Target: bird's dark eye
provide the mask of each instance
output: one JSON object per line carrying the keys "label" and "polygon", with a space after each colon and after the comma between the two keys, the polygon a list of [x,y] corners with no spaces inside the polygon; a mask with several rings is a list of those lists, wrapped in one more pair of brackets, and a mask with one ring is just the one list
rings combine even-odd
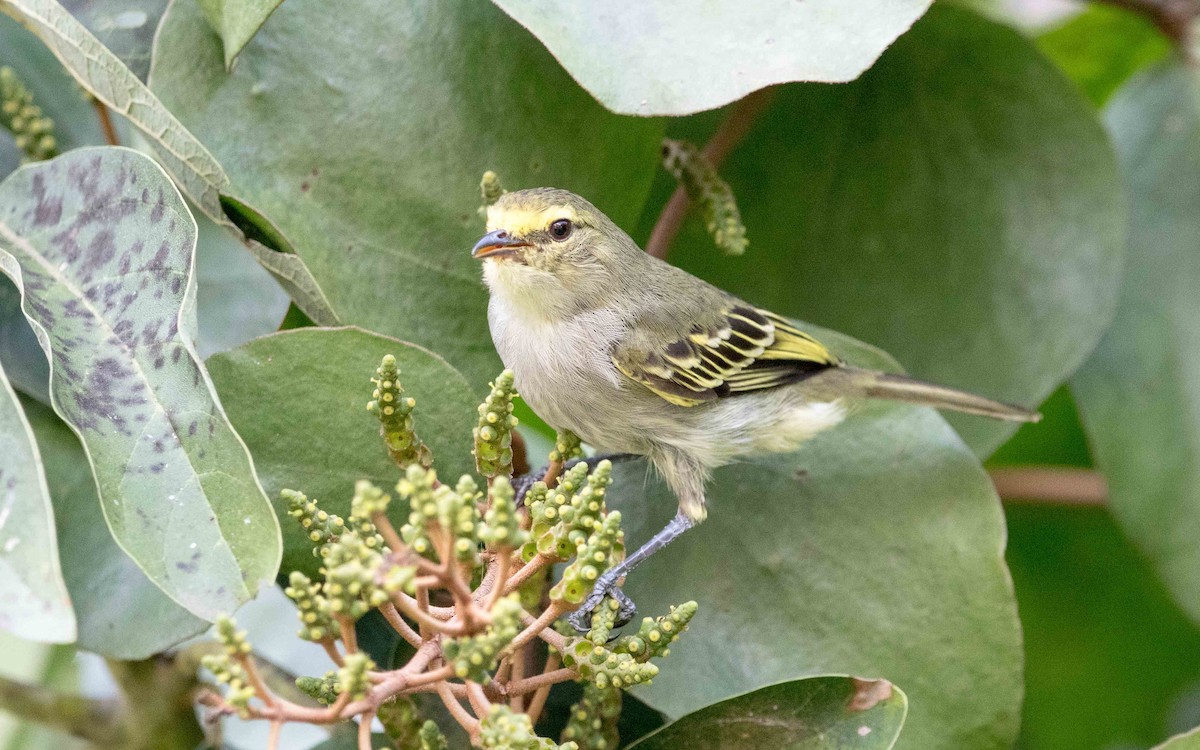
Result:
{"label": "bird's dark eye", "polygon": [[566,219],[559,219],[550,224],[549,231],[553,239],[560,241],[565,240],[571,233],[573,228],[571,222]]}

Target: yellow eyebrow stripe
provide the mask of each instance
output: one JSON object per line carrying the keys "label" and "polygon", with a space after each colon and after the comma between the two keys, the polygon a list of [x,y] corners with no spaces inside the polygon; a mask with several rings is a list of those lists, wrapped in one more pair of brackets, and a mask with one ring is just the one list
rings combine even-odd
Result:
{"label": "yellow eyebrow stripe", "polygon": [[567,219],[574,223],[578,223],[578,216],[575,210],[569,206],[555,206],[539,209],[530,209],[518,207],[505,208],[493,203],[488,209],[487,231],[505,230],[517,237],[523,237],[533,232],[545,230],[554,220]]}

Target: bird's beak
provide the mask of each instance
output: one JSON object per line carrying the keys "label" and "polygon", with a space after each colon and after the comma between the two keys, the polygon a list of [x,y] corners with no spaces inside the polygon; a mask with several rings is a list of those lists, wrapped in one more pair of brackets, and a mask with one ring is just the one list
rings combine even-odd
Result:
{"label": "bird's beak", "polygon": [[496,230],[487,234],[478,241],[472,250],[472,257],[478,259],[511,257],[517,255],[517,249],[531,246],[527,242],[511,236],[507,230]]}

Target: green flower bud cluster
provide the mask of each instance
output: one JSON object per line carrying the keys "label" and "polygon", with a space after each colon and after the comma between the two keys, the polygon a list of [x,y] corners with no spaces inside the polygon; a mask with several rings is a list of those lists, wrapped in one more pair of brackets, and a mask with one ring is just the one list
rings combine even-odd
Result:
{"label": "green flower bud cluster", "polygon": [[339,689],[339,677],[337,671],[329,671],[321,678],[305,676],[298,677],[295,682],[297,688],[307,695],[323,705],[330,705],[337,700]]}
{"label": "green flower bud cluster", "polygon": [[615,627],[619,609],[619,602],[607,595],[596,608],[593,613],[590,629],[586,636],[594,645],[601,646],[607,645],[610,635]]}
{"label": "green flower bud cluster", "polygon": [[382,551],[385,545],[383,537],[379,534],[372,520],[372,516],[377,512],[385,512],[391,498],[370,482],[366,480],[359,480],[355,486],[355,493],[352,499],[349,528],[353,529],[370,549]]}
{"label": "green flower bud cluster", "polygon": [[25,161],[39,161],[54,157],[58,152],[57,140],[54,135],[54,124],[33,101],[32,95],[11,67],[0,67],[0,125],[9,130],[13,134],[15,145],[25,154]]}
{"label": "green flower bud cluster", "polygon": [[328,610],[333,615],[345,615],[357,620],[372,608],[380,606],[389,600],[391,594],[410,588],[415,575],[415,568],[411,566],[386,566],[383,556],[363,541],[355,531],[348,530],[335,540],[326,545],[322,570],[325,580],[322,591],[328,603]]}
{"label": "green flower bud cluster", "polygon": [[400,497],[408,501],[410,511],[409,520],[400,530],[402,540],[417,554],[431,558],[435,555],[426,531],[430,525],[437,522],[439,505],[435,490],[440,488],[435,471],[411,464],[395,487]]}
{"label": "green flower bud cluster", "polygon": [[565,462],[575,459],[584,457],[580,438],[572,432],[560,429],[556,434],[555,446],[550,453],[548,457],[552,463]]}
{"label": "green flower bud cluster", "polygon": [[[382,724],[386,734],[396,748],[403,749],[411,748],[415,750],[421,747],[421,738],[423,727],[423,722],[418,708],[411,696],[398,695],[379,705],[376,716]],[[435,736],[441,735],[435,723],[434,728]]]}
{"label": "green flower bud cluster", "polygon": [[747,247],[746,231],[731,188],[720,176],[715,167],[703,153],[692,144],[686,142],[666,139],[663,144],[664,168],[681,183],[690,199],[700,207],[706,227],[718,248],[730,255],[742,255]]}
{"label": "green flower bud cluster", "polygon": [[614,645],[614,651],[628,653],[639,661],[644,662],[651,658],[669,656],[669,647],[687,627],[697,610],[697,603],[693,600],[671,608],[670,614],[656,618],[645,617],[637,634],[620,637]]}
{"label": "green flower bud cluster", "polygon": [[577,638],[568,643],[562,654],[563,664],[577,671],[581,678],[601,688],[625,688],[635,685],[648,682],[659,673],[658,667],[653,664],[640,662],[628,653],[616,653],[594,643],[586,638]]}
{"label": "green flower bud cluster", "polygon": [[364,652],[355,652],[344,655],[343,666],[337,671],[337,689],[339,694],[349,694],[352,700],[362,700],[371,686],[368,678],[368,671],[373,670],[376,665]]}
{"label": "green flower bud cluster", "polygon": [[532,722],[527,714],[513,712],[508,706],[501,704],[493,704],[481,721],[480,730],[479,746],[487,750],[579,750],[574,741],[559,745],[548,739],[539,737],[534,733]]}
{"label": "green flower bud cluster", "polygon": [[300,571],[293,571],[289,578],[289,586],[285,588],[285,594],[296,604],[302,625],[298,634],[301,639],[317,642],[335,636],[337,630],[329,614],[330,610],[327,599],[322,595],[322,584],[312,581]]}
{"label": "green flower bud cluster", "polygon": [[427,719],[421,728],[419,738],[420,743],[419,750],[448,750],[448,741],[442,733],[435,722]]}
{"label": "green flower bud cluster", "polygon": [[438,526],[451,533],[455,558],[465,562],[477,562],[483,522],[477,504],[481,497],[477,484],[468,476],[463,476],[454,489],[438,482],[436,474],[433,470],[410,466],[396,488],[398,493],[408,501],[410,509],[409,521],[399,530],[403,541],[418,554],[432,558],[434,551],[427,532],[431,526]]}
{"label": "green flower bud cluster", "polygon": [[575,604],[582,603],[591,591],[600,575],[615,563],[618,556],[623,556],[623,532],[620,527],[621,515],[617,510],[605,515],[599,528],[577,547],[577,558],[564,569],[560,581],[549,591],[550,599]]}
{"label": "green flower bud cluster", "polygon": [[495,172],[488,170],[483,173],[480,185],[482,204],[481,213],[486,214],[487,207],[497,202],[502,195],[506,192],[504,189],[498,176]]}
{"label": "green flower bud cluster", "polygon": [[255,694],[244,668],[226,654],[210,654],[204,656],[201,661],[202,666],[214,675],[218,682],[228,687],[224,697],[226,702],[235,709],[242,718],[249,718],[249,703]]}
{"label": "green flower bud cluster", "polygon": [[416,402],[413,398],[403,396],[404,391],[399,381],[400,371],[394,356],[389,354],[384,356],[372,382],[376,386],[367,407],[381,421],[380,434],[393,461],[402,468],[414,464],[429,466],[432,462],[431,452],[415,433],[412,414]]}
{"label": "green flower bud cluster", "polygon": [[456,677],[479,683],[487,682],[490,672],[496,668],[502,651],[520,632],[520,618],[522,609],[515,594],[499,600],[491,610],[492,622],[486,631],[478,635],[445,640],[442,651],[449,663],[453,665]]}
{"label": "green flower bud cluster", "polygon": [[223,648],[223,653],[206,655],[202,659],[202,666],[210,671],[218,681],[228,687],[225,697],[226,702],[237,710],[244,719],[248,716],[249,701],[255,694],[245,670],[240,661],[250,654],[251,648],[244,630],[237,630],[234,619],[222,616],[216,623],[216,635]]}
{"label": "green flower bud cluster", "polygon": [[504,549],[508,550],[520,548],[528,541],[529,533],[522,529],[516,510],[514,489],[507,477],[498,477],[492,482],[491,493],[491,504],[485,515],[480,534],[481,540],[490,549]]}
{"label": "green flower bud cluster", "polygon": [[[524,559],[530,559],[537,553],[563,560],[581,555],[584,547],[588,547],[593,557],[583,564],[593,566],[602,565],[600,572],[611,565],[613,551],[623,551],[623,535],[619,529],[619,517],[605,529],[604,519],[607,512],[604,496],[611,481],[611,462],[603,461],[588,475],[588,466],[582,462],[576,464],[561,477],[557,487],[550,491],[543,483],[535,483],[526,494],[525,500],[531,516],[531,532],[534,542],[525,546],[522,551]],[[599,533],[605,538],[591,539]]]}
{"label": "green flower bud cluster", "polygon": [[478,408],[479,420],[474,432],[474,452],[478,472],[486,477],[511,476],[513,471],[512,431],[518,424],[517,418],[513,416],[514,376],[510,370],[504,370],[491,385],[491,392]]}
{"label": "green flower bud cluster", "polygon": [[581,750],[616,750],[620,742],[617,727],[622,705],[622,692],[615,688],[601,688],[591,683],[584,683],[582,698],[572,706],[568,722],[561,735],[562,741],[574,741]]}
{"label": "green flower bud cluster", "polygon": [[313,554],[319,557],[323,555],[325,544],[343,534],[347,528],[343,519],[339,516],[327,512],[319,508],[316,499],[311,500],[301,492],[283,488],[280,493],[281,500],[285,501],[289,508],[288,514],[298,522],[305,531],[310,542],[314,545]]}

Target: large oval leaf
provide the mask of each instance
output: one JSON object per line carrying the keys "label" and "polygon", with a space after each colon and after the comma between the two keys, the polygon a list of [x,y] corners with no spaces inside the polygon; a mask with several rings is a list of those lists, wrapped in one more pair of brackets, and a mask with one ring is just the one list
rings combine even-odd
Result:
{"label": "large oval leaf", "polygon": [[0,366],[0,628],[26,639],[42,642],[73,642],[76,636],[76,623],[60,567],[52,509],[41,456],[23,409],[4,372]]}
{"label": "large oval leaf", "polygon": [[[266,336],[230,352],[211,357],[207,363],[231,420],[250,448],[262,483],[276,503],[284,531],[284,571],[302,570],[313,577],[320,562],[312,555],[312,545],[277,500],[279,490],[292,487],[318,499],[324,509],[346,516],[356,480],[367,479],[388,490],[401,475],[380,440],[378,420],[364,409],[372,390],[370,379],[384,354],[396,355],[406,394],[418,400],[414,417],[417,433],[431,448],[439,474],[452,479],[473,470],[472,435],[478,401],[470,384],[440,357],[411,344],[357,329],[322,329],[306,328]],[[402,524],[408,516],[401,503],[394,503],[394,518]]]}
{"label": "large oval leaf", "polygon": [[1200,297],[1196,291],[1200,282],[1200,191],[1200,83],[1186,63],[1160,66],[1133,79],[1113,97],[1105,116],[1121,159],[1133,204],[1129,235],[1130,261],[1117,319],[1073,384],[1096,461],[1108,480],[1112,509],[1121,525],[1155,564],[1174,597],[1193,619],[1200,619]]}
{"label": "large oval leaf", "polygon": [[686,747],[690,750],[729,750],[733,748],[776,748],[783,750],[888,750],[894,746],[907,713],[907,701],[903,692],[885,680],[867,680],[845,676],[822,676],[776,684],[716,703],[682,717],[630,746],[630,750],[673,750]]}
{"label": "large oval leaf", "polygon": [[[1077,90],[1018,33],[952,6],[936,6],[860,80],[842,87],[799,85],[786,88],[723,169],[741,205],[750,243],[746,256],[726,257],[712,249],[699,221],[693,220],[676,241],[670,260],[754,302],[840,330],[888,350],[913,374],[1014,402],[1036,405],[1069,376],[1090,352],[1114,312],[1122,264],[1124,208],[1113,158],[1101,127]],[[990,453],[1015,427],[983,420],[953,417],[949,420],[981,456]]]}
{"label": "large oval leaf", "polygon": [[484,170],[495,169],[510,188],[555,184],[585,194],[618,222],[628,224],[639,214],[659,157],[662,122],[613,116],[598,105],[563,72],[537,42],[490,3],[473,1],[355,0],[342,8],[338,23],[330,23],[328,4],[314,0],[287,0],[242,53],[233,75],[225,73],[219,44],[194,2],[177,2],[168,10],[158,37],[151,82],[156,92],[227,166],[235,190],[276,221],[311,270],[342,322],[401,337],[440,353],[475,382],[483,382],[500,369],[485,323],[485,294],[469,250],[482,231],[478,184]]}
{"label": "large oval leaf", "polygon": [[226,66],[230,68],[241,50],[249,41],[283,0],[198,0],[213,28],[217,31],[222,40]]}
{"label": "large oval leaf", "polygon": [[583,87],[614,112],[643,115],[681,115],[722,106],[766,85],[794,81],[844,82],[855,79],[930,6],[930,0],[758,0],[748,3],[706,3],[698,6],[685,0],[582,2],[559,3],[552,0],[495,0],[496,4],[536,35]]}
{"label": "large oval leaf", "polygon": [[[1016,737],[1022,688],[1021,635],[1010,581],[1003,560],[1004,524],[992,486],[977,460],[941,418],[932,410],[875,402],[855,411],[844,424],[816,438],[797,454],[720,469],[708,487],[709,519],[631,574],[628,591],[648,614],[671,602],[697,599],[700,611],[650,687],[636,692],[652,706],[676,717],[726,697],[776,681],[829,672],[886,676],[906,690],[911,710],[898,746],[914,750],[1009,749]],[[638,466],[622,467],[611,491],[612,502],[622,510],[628,543],[640,543],[661,527],[674,511],[675,499]],[[813,331],[856,365],[894,367],[888,357],[829,331]]]}
{"label": "large oval leaf", "polygon": [[205,630],[210,626],[165,595],[115,542],[105,522],[92,473],[79,439],[48,407],[23,398],[23,404],[44,459],[54,510],[63,572],[78,625],[77,647],[111,658],[126,660],[147,659]]}
{"label": "large oval leaf", "polygon": [[[230,180],[212,155],[177,119],[135,74],[87,28],[54,0],[0,0],[0,10],[11,15],[32,32],[58,58],[69,73],[94,97],[142,131],[155,147],[158,159],[202,212],[217,223],[234,228],[222,205],[228,198]],[[281,246],[268,247],[248,237],[245,242],[257,261],[274,276],[311,318],[327,323],[337,322],[320,288],[300,258]]]}
{"label": "large oval leaf", "polygon": [[92,465],[107,520],[116,540],[166,593],[195,614],[208,619],[234,609],[277,571],[280,552],[279,528],[257,482],[247,450],[229,424],[194,349],[195,311],[193,261],[196,227],[178,191],[154,161],[128,149],[96,148],[75,150],[52,161],[24,167],[0,184],[0,268],[23,291],[23,309],[51,363],[51,395],[54,408],[80,436]]}

